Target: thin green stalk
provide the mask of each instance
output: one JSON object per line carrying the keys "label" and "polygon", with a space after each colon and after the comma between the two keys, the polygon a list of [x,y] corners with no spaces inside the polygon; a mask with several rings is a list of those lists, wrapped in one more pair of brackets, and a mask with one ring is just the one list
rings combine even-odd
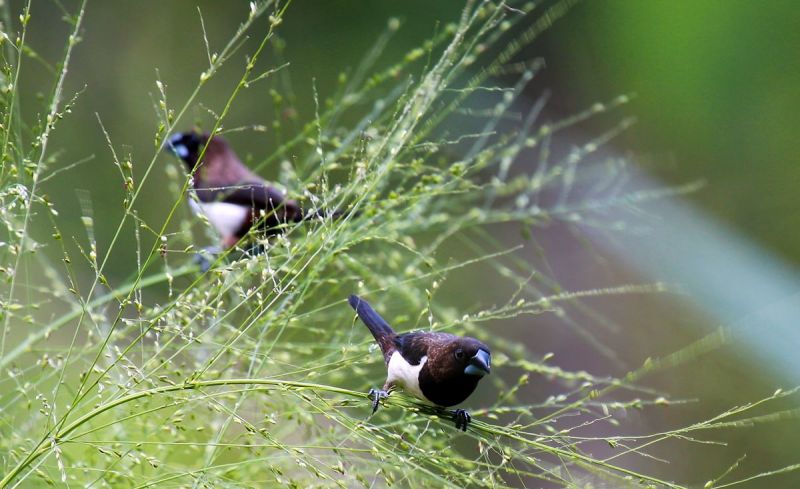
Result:
{"label": "thin green stalk", "polygon": [[[246,66],[244,74],[229,98],[221,116],[215,123],[212,134],[220,127],[222,120],[228,112],[236,96],[244,86],[258,56],[272,35],[273,28],[277,25],[273,23],[252,58]],[[117,239],[120,235],[127,216],[142,188],[143,184],[153,167],[159,155],[156,153],[148,166],[140,184],[131,199],[126,212],[117,229],[88,295],[91,297],[92,293],[105,266]],[[85,376],[82,380],[74,398],[66,412],[62,416],[60,424],[65,423],[69,415],[89,393],[93,388],[113,366],[116,362],[112,362],[94,382],[87,387],[89,375]],[[143,265],[139,270],[133,286],[125,300],[127,302],[137,287],[152,258],[157,255],[159,243],[155,241]],[[116,326],[121,319],[123,310],[120,309],[107,335],[103,340],[88,370],[90,371],[98,362]],[[208,79],[225,57],[220,55],[215,66],[205,73],[197,87],[186,103],[176,119],[176,123],[188,108],[202,86],[204,81]],[[174,203],[160,229],[159,236],[163,236],[165,231],[182,200],[178,199]],[[236,37],[243,33],[256,16],[250,17]],[[186,178],[181,192],[181,196],[185,195],[191,178]],[[123,352],[123,356],[133,347],[135,343],[131,343]],[[270,2],[265,2],[261,7],[262,12]],[[281,14],[287,9],[290,1],[283,7]],[[234,45],[232,40],[223,52]],[[77,323],[80,327],[82,317]]]}
{"label": "thin green stalk", "polygon": [[[64,83],[67,75],[73,48],[79,41],[79,33],[85,11],[87,0],[82,0],[74,26],[68,41],[67,47],[62,64],[62,68],[57,80],[51,100],[49,110],[44,122],[45,126],[37,142],[39,149],[39,156],[33,171],[32,182],[27,192],[28,196],[21,228],[17,253],[8,295],[6,300],[9,304],[13,303],[19,268],[24,255],[32,207],[38,190],[39,177],[41,173],[46,155],[50,135],[58,118]],[[6,315],[0,335],[0,358],[5,354],[5,340],[11,315]],[[23,18],[25,27],[30,16],[30,0],[29,0]],[[16,85],[21,61],[21,55],[18,59],[18,68],[15,75],[14,97],[18,89]],[[9,113],[6,135],[11,131],[11,116],[14,111],[9,107]],[[8,138],[4,138],[2,155],[6,155]],[[23,36],[27,30],[23,27]]]}
{"label": "thin green stalk", "polygon": [[166,282],[174,278],[196,272],[197,268],[194,264],[188,264],[169,272],[163,272],[145,277],[138,282],[130,282],[117,287],[112,291],[89,302],[84,308],[76,309],[59,317],[54,321],[38,329],[30,334],[13,349],[0,358],[0,369],[6,368],[21,355],[29,351],[33,345],[43,340],[84,313],[85,310],[94,310],[112,301],[122,302],[129,293],[134,290],[147,288],[151,286]]}

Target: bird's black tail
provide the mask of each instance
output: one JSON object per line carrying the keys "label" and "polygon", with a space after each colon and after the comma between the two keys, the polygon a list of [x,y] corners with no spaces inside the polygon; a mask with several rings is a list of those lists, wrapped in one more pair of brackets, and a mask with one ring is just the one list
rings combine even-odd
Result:
{"label": "bird's black tail", "polygon": [[396,334],[389,324],[371,307],[367,301],[355,295],[350,295],[348,301],[351,306],[370,331],[383,352],[386,364],[395,350],[394,341]]}

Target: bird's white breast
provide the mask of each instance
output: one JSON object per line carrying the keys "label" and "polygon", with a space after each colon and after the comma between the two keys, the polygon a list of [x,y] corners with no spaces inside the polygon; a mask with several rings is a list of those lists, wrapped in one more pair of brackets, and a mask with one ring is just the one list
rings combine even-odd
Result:
{"label": "bird's white breast", "polygon": [[427,400],[420,389],[419,380],[419,373],[427,361],[427,356],[423,357],[418,365],[412,365],[404,359],[400,353],[395,351],[390,358],[388,365],[388,373],[387,382],[398,384],[406,391],[416,397],[423,400]]}
{"label": "bird's white breast", "polygon": [[192,208],[196,213],[205,215],[208,220],[217,230],[221,234],[225,237],[234,235],[241,227],[243,223],[247,218],[250,211],[247,207],[229,203],[221,202],[202,203],[191,199],[189,201]]}

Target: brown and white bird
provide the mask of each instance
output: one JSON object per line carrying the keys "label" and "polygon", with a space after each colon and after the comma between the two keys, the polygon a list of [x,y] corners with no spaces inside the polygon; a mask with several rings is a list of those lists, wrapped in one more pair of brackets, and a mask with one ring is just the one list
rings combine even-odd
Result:
{"label": "brown and white bird", "polygon": [[[347,301],[370,331],[381,349],[388,372],[386,381],[382,390],[370,389],[370,395],[373,401],[373,414],[378,408],[380,399],[388,396],[388,391],[395,386],[401,387],[410,394],[426,402],[443,407],[448,407],[461,403],[471,395],[481,378],[490,373],[491,355],[489,348],[477,339],[436,332],[416,332],[397,334],[383,318],[363,299],[352,294]],[[456,428],[465,431],[471,418],[468,412],[458,408],[454,413]]]}
{"label": "brown and white bird", "polygon": [[[246,235],[255,224],[268,236],[280,233],[285,224],[301,221],[318,213],[307,215],[297,202],[286,197],[285,193],[249,170],[240,160],[224,138],[196,132],[185,132],[172,135],[164,146],[184,162],[189,172],[193,172],[192,189],[197,198],[188,200],[196,213],[204,215],[221,236],[223,249],[231,248]],[[200,159],[204,147],[206,151]]]}

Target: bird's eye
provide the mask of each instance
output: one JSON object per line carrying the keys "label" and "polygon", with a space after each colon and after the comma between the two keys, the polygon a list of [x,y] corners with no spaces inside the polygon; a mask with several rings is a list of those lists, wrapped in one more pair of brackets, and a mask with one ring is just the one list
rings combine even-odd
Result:
{"label": "bird's eye", "polygon": [[460,349],[459,349],[455,351],[455,358],[459,360],[462,360],[465,356],[464,351]]}

